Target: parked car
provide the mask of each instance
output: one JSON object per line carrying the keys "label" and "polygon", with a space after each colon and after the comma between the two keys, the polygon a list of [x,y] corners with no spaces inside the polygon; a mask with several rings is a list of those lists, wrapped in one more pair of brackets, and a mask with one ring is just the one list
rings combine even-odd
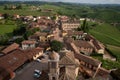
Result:
{"label": "parked car", "polygon": [[37,62],[41,62],[41,60],[40,59],[36,59]]}
{"label": "parked car", "polygon": [[39,78],[41,74],[41,71],[36,69],[34,71],[34,76],[35,78]]}

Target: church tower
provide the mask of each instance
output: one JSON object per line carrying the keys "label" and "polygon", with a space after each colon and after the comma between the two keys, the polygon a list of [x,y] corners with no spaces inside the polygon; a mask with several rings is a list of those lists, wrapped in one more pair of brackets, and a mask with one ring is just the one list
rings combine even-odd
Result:
{"label": "church tower", "polygon": [[59,54],[53,51],[51,54],[50,52],[48,64],[49,74],[48,73],[49,77],[49,80],[60,80],[58,79],[59,77],[59,56],[60,58]]}

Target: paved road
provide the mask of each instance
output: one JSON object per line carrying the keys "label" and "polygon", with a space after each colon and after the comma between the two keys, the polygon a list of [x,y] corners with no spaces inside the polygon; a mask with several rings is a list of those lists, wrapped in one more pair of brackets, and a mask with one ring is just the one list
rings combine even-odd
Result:
{"label": "paved road", "polygon": [[12,80],[37,80],[39,79],[35,79],[33,76],[34,72],[35,69],[42,70],[40,71],[48,69],[47,63],[45,62],[40,62],[34,61],[32,62],[27,65],[21,70],[17,72],[16,73],[16,77]]}

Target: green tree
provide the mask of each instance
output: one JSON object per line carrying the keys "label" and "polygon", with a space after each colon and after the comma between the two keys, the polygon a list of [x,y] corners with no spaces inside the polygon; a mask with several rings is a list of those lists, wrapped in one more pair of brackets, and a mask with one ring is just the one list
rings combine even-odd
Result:
{"label": "green tree", "polygon": [[0,45],[6,45],[8,43],[9,37],[6,35],[1,35],[0,38]]}
{"label": "green tree", "polygon": [[25,39],[23,38],[18,38],[14,41],[19,44]]}
{"label": "green tree", "polygon": [[33,34],[32,30],[28,30],[30,31],[26,31],[23,37],[25,38],[23,39],[29,39],[27,38],[31,35],[33,35]]}
{"label": "green tree", "polygon": [[4,10],[7,10],[8,8],[8,6],[6,4],[4,7]]}
{"label": "green tree", "polygon": [[83,24],[81,26],[81,30],[85,31],[83,32],[88,32],[89,30],[88,24],[86,18],[83,22]]}
{"label": "green tree", "polygon": [[52,50],[56,51],[56,52],[60,51],[63,47],[63,44],[60,42],[55,40],[50,43],[51,49]]}
{"label": "green tree", "polygon": [[18,9],[22,9],[22,5],[19,5],[15,8]]}

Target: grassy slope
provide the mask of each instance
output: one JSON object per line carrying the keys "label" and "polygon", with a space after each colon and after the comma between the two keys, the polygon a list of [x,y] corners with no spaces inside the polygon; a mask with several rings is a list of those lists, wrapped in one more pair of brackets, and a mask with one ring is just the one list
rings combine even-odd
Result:
{"label": "grassy slope", "polygon": [[[102,24],[100,25],[99,25],[91,29],[90,32],[93,36],[105,44],[106,44],[108,49],[117,57],[117,61],[115,62],[114,62],[107,60],[103,60],[102,57],[96,56],[98,57],[94,56],[93,57],[98,59],[102,62],[102,66],[107,69],[119,68],[120,66],[120,47],[116,47],[119,46],[120,46],[120,39],[119,35],[120,37],[120,32],[117,28],[112,26],[108,24]],[[108,45],[109,44],[111,45]]]}
{"label": "grassy slope", "polygon": [[16,27],[15,25],[7,25],[3,24],[5,25],[0,25],[0,35],[3,34],[12,32]]}
{"label": "grassy slope", "polygon": [[117,56],[117,59],[120,63],[120,47],[118,47],[111,45],[107,45],[107,48],[112,51],[110,52],[114,52],[112,53]]}
{"label": "grassy slope", "polygon": [[115,28],[117,27],[114,27],[108,24],[103,24],[99,25],[90,30],[90,33],[99,40],[105,44],[115,45],[116,46],[120,46],[120,36],[119,38],[120,34],[120,33],[118,29]]}

